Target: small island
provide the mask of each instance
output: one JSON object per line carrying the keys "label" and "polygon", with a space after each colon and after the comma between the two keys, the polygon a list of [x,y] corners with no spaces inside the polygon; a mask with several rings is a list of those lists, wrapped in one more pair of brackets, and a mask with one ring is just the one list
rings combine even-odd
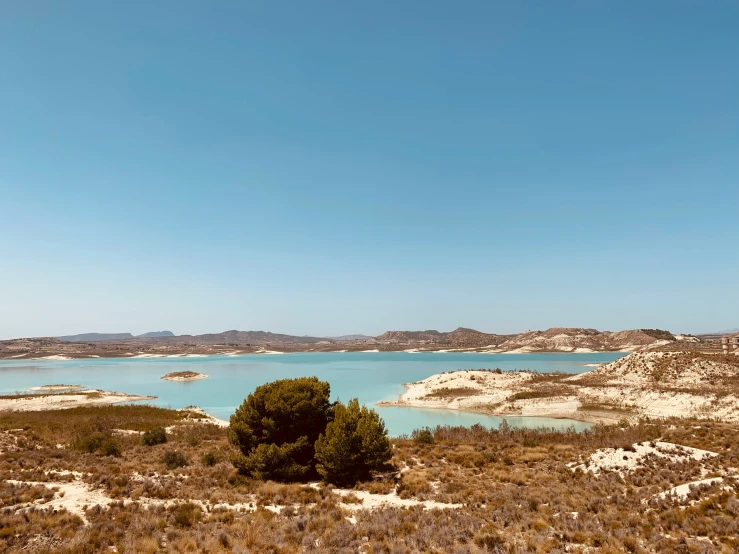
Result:
{"label": "small island", "polygon": [[61,384],[50,384],[41,386],[31,387],[30,386],[28,390],[44,392],[64,391],[71,390],[76,390],[84,388],[82,385],[76,384],[69,385]]}
{"label": "small island", "polygon": [[186,382],[207,379],[208,375],[203,374],[191,371],[182,371],[180,372],[174,372],[164,375],[161,379],[172,381],[181,382]]}

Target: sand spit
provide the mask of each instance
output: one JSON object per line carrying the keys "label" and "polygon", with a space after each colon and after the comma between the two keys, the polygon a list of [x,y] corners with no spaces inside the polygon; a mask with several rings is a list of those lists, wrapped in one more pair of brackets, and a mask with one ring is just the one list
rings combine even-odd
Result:
{"label": "sand spit", "polygon": [[206,379],[209,377],[208,375],[190,371],[184,371],[180,372],[174,372],[166,374],[160,379],[176,382],[187,382],[201,380]]}
{"label": "sand spit", "polygon": [[422,381],[406,384],[407,389],[397,401],[379,404],[473,411],[497,415],[550,417],[609,423],[646,416],[659,418],[676,417],[708,417],[730,422],[739,422],[739,398],[733,383],[739,375],[739,363],[733,363],[733,357],[699,354],[687,352],[639,352],[579,375],[541,374],[526,371],[512,372],[481,370],[466,370],[434,375]]}
{"label": "sand spit", "polygon": [[152,400],[157,396],[144,396],[98,390],[86,390],[70,393],[44,394],[35,394],[0,397],[0,411],[38,411],[64,409],[95,405],[106,405],[129,402]]}
{"label": "sand spit", "polygon": [[227,427],[230,425],[229,421],[217,418],[214,416],[206,412],[202,408],[195,406],[190,406],[184,409],[184,411],[198,414],[200,417],[197,422],[204,423],[211,423],[217,425],[221,427]]}

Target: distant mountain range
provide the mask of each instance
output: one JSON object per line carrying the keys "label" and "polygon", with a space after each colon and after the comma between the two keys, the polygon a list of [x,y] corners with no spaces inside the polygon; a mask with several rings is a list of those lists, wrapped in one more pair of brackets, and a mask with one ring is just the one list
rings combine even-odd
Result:
{"label": "distant mountain range", "polygon": [[149,332],[137,336],[137,338],[147,338],[168,337],[172,337],[176,336],[170,331],[157,331],[153,332]]}
{"label": "distant mountain range", "polygon": [[388,331],[376,337],[358,334],[329,337],[298,336],[260,331],[245,331],[231,330],[219,333],[175,336],[171,331],[158,331],[135,336],[129,333],[90,333],[59,337],[58,339],[67,342],[101,342],[112,341],[145,344],[205,346],[248,346],[281,345],[291,350],[300,349],[299,345],[330,348],[331,344],[338,342],[346,343],[349,348],[352,342],[363,343],[372,342],[381,350],[400,350],[412,348],[423,350],[454,349],[471,349],[494,352],[545,352],[612,351],[635,350],[678,342],[679,338],[667,331],[652,329],[632,330],[613,332],[582,328],[553,328],[543,331],[527,331],[522,333],[506,335],[484,333],[473,329],[461,327],[447,333],[434,330],[412,331]]}
{"label": "distant mountain range", "polygon": [[185,342],[193,344],[231,344],[240,345],[253,344],[257,345],[266,344],[312,344],[324,342],[341,341],[371,340],[375,337],[358,334],[330,337],[295,336],[261,331],[244,331],[230,330],[225,332],[197,335],[175,335],[170,331],[160,331],[150,332],[135,336],[130,333],[87,333],[74,335],[54,337],[65,342],[93,342],[116,341],[140,339],[175,339],[180,342]]}
{"label": "distant mountain range", "polygon": [[375,337],[359,334],[352,334],[348,335],[345,335],[333,337],[325,337],[326,339],[338,341],[345,341],[366,340],[370,340],[375,338]]}
{"label": "distant mountain range", "polygon": [[714,351],[721,349],[715,337],[683,335],[657,329],[642,329],[611,332],[585,328],[556,328],[512,334],[492,334],[462,327],[449,332],[434,330],[411,331],[405,330],[388,331],[376,337],[358,334],[329,337],[298,336],[260,331],[245,331],[231,330],[220,333],[176,336],[169,331],[149,332],[137,337],[129,333],[89,333],[52,338],[48,337],[13,339],[0,342],[0,359],[26,359],[62,356],[72,358],[97,357],[124,357],[145,355],[160,356],[239,354],[261,353],[267,350],[282,352],[365,352],[369,351],[390,352],[424,352],[443,351],[493,353],[563,352],[568,353],[641,351],[650,349]]}
{"label": "distant mountain range", "polygon": [[98,342],[114,340],[122,340],[135,338],[132,334],[128,333],[86,333],[74,335],[55,337],[58,339],[65,342]]}
{"label": "distant mountain range", "polygon": [[311,344],[325,342],[330,342],[330,339],[318,337],[302,336],[296,336],[260,331],[243,331],[231,330],[221,333],[197,335],[181,335],[174,338],[193,344],[231,344],[235,345],[258,344]]}
{"label": "distant mountain range", "polygon": [[150,332],[135,336],[130,333],[88,333],[73,335],[54,337],[65,342],[96,342],[142,338],[171,337],[176,336],[170,331],[158,331],[154,332]]}

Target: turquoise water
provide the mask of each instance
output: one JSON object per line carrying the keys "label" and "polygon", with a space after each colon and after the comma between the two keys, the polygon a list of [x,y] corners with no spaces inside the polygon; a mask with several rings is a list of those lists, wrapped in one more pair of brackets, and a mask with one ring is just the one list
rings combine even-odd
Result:
{"label": "turquoise water", "polygon": [[[144,395],[157,395],[154,405],[177,408],[195,404],[217,417],[227,419],[255,387],[276,379],[314,375],[330,383],[333,397],[344,401],[357,396],[362,403],[373,405],[378,401],[395,399],[405,390],[402,383],[418,381],[439,372],[463,369],[500,368],[504,370],[527,369],[548,372],[580,373],[592,369],[584,365],[612,362],[625,354],[617,353],[571,354],[502,354],[373,352],[369,353],[305,353],[270,355],[217,356],[198,358],[108,359],[17,361],[0,361],[0,395],[25,391],[30,387],[56,383],[77,384],[92,388]],[[417,427],[440,425],[471,425],[475,423],[498,427],[500,417],[446,410],[434,410],[400,407],[377,407],[392,436],[407,434]],[[560,428],[573,425],[579,430],[589,426],[585,423],[562,419],[506,417],[509,424],[516,426],[551,426]],[[183,383],[164,381],[160,379],[166,373],[187,370],[208,374],[208,379]]]}

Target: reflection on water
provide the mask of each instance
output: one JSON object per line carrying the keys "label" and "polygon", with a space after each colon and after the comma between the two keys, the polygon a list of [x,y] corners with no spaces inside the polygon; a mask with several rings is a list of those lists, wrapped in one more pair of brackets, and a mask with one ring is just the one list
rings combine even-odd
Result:
{"label": "reflection on water", "polygon": [[[353,397],[370,406],[380,400],[393,400],[404,391],[403,383],[417,381],[439,372],[463,369],[500,368],[504,370],[529,369],[545,372],[579,373],[591,369],[584,364],[607,363],[625,355],[618,353],[574,354],[477,354],[455,353],[399,353],[306,353],[275,355],[218,356],[203,358],[97,359],[59,361],[0,361],[0,393],[27,392],[28,387],[62,383],[143,395],[156,395],[155,405],[178,408],[196,404],[215,416],[227,419],[248,394],[258,385],[277,379],[314,375],[330,383],[333,397],[345,401]],[[415,428],[440,425],[471,425],[476,423],[497,427],[502,419],[498,417],[466,412],[398,407],[377,407],[392,435],[408,434]],[[588,424],[562,419],[505,417],[510,425],[587,428]],[[208,374],[209,379],[190,382],[172,382],[159,379],[166,373],[187,370]]]}

